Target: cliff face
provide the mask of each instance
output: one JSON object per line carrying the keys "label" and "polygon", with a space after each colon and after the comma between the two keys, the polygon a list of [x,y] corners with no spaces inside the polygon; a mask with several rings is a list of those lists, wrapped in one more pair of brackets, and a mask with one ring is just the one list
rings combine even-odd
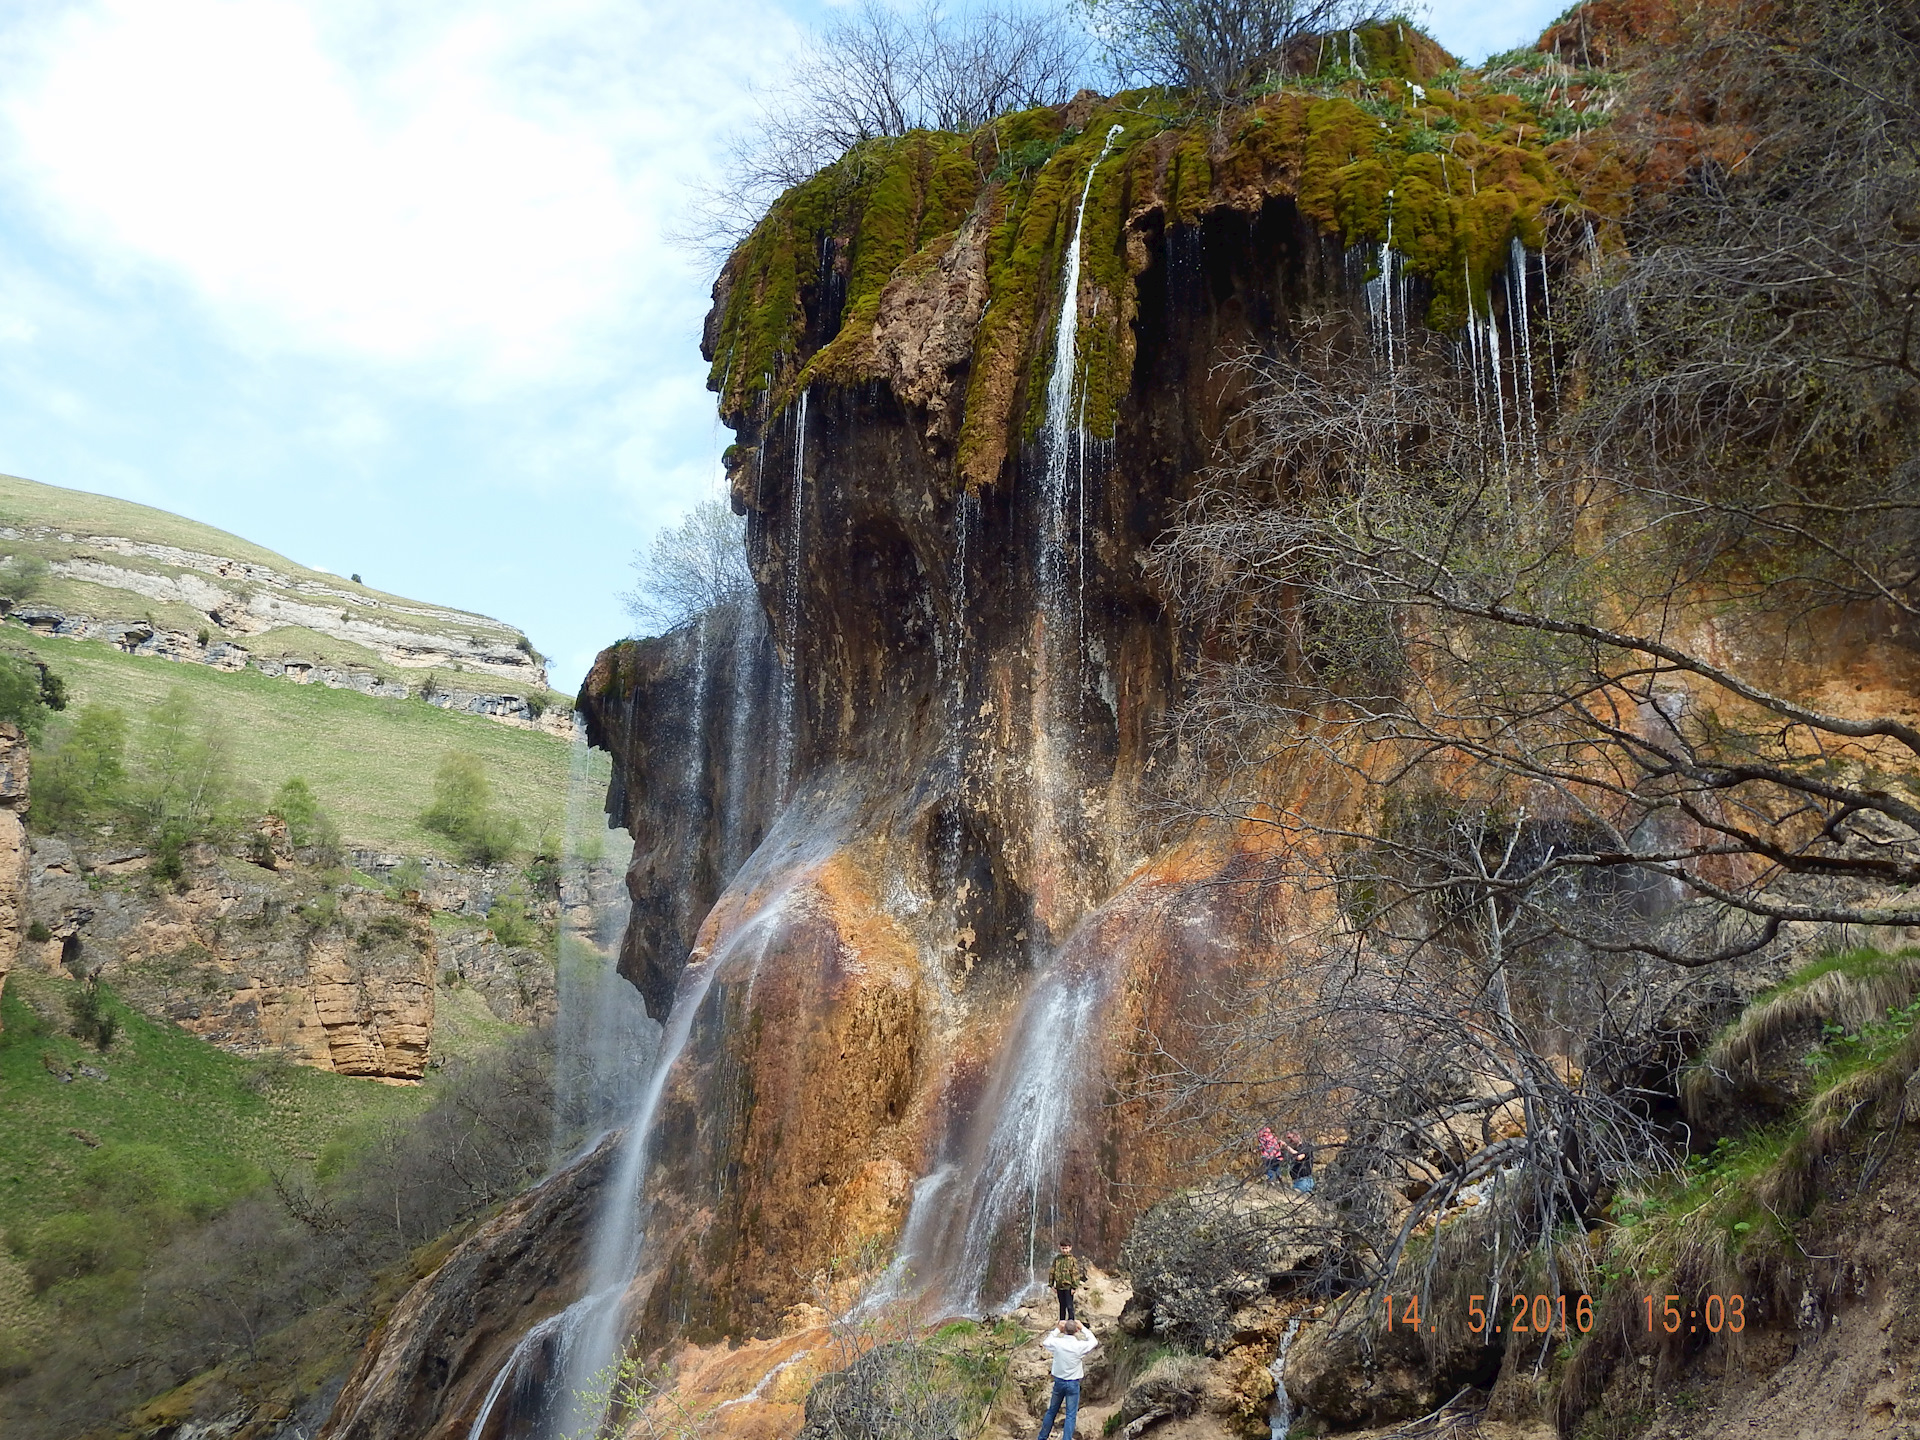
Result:
{"label": "cliff face", "polygon": [[40,634],[106,641],[129,653],[235,671],[250,668],[277,678],[396,698],[417,695],[430,703],[570,738],[574,722],[565,707],[551,709],[544,663],[522,632],[490,617],[414,601],[303,565],[226,533],[149,507],[0,475],[0,499],[8,518],[0,528],[0,562],[40,571],[38,579],[18,587],[0,613]]}
{"label": "cliff face", "polygon": [[622,968],[668,1025],[645,1189],[644,1239],[627,1307],[644,1345],[800,1330],[861,1282],[953,1312],[993,1305],[1027,1280],[1060,1234],[1109,1264],[1133,1213],[1179,1180],[1174,1152],[1122,1096],[1150,1036],[1177,1045],[1211,1020],[1205,996],[1247,971],[1274,973],[1284,940],[1316,923],[1315,902],[1253,885],[1257,842],[1231,830],[1163,831],[1155,802],[1185,757],[1166,727],[1199,639],[1163,602],[1147,563],[1243,396],[1230,362],[1249,351],[1296,358],[1411,327],[1502,324],[1504,268],[1546,241],[1548,208],[1573,196],[1529,109],[1512,97],[1422,88],[1437,57],[1386,25],[1363,37],[1381,80],[1363,104],[1333,88],[1268,96],[1216,131],[1137,95],[1014,116],[971,136],[917,135],[877,144],[784,197],[722,273],[705,340],[723,416],[739,438],[727,454],[735,509],[745,514],[761,606],[602,652],[579,697],[591,740],[615,756],[609,815],[636,839]]}
{"label": "cliff face", "polygon": [[0,726],[0,993],[4,992],[6,977],[19,959],[29,872],[29,848],[24,821],[30,793],[30,758],[27,744],[12,725]]}
{"label": "cliff face", "polygon": [[[1482,168],[1452,196],[1450,161],[1422,147],[1419,131],[1443,118],[1412,91],[1416,72],[1386,88],[1407,102],[1398,127],[1344,100],[1284,94],[1249,111],[1230,135],[1204,135],[1093,100],[1009,121],[1019,135],[909,138],[869,157],[850,196],[845,176],[790,193],[723,273],[706,337],[724,413],[739,435],[729,463],[767,618],[766,638],[736,621],[606,651],[582,691],[591,734],[617,761],[610,814],[637,838],[626,965],[655,1010],[699,1006],[663,1106],[647,1248],[649,1333],[762,1331],[809,1294],[809,1274],[900,1249],[914,1283],[959,1309],[1005,1294],[1053,1233],[1074,1232],[1097,1257],[1109,1256],[1137,1205],[1168,1183],[1168,1154],[1114,1098],[1147,1032],[1176,1039],[1213,982],[1268,960],[1284,930],[1312,923],[1305,901],[1276,918],[1251,888],[1227,884],[1251,859],[1231,835],[1169,843],[1152,819],[1156,786],[1182,759],[1163,727],[1192,654],[1145,565],[1241,397],[1228,363],[1247,350],[1306,357],[1382,323],[1360,239],[1389,213],[1418,230],[1391,302],[1439,327],[1495,305],[1487,279],[1544,232],[1543,207],[1567,188],[1542,152],[1517,143],[1507,107],[1446,97],[1446,117]],[[1050,158],[1026,172],[995,167],[983,147],[1020,141]],[[728,770],[740,733],[755,736],[749,772]],[[1079,277],[1072,316],[1058,310],[1062,270]]]}

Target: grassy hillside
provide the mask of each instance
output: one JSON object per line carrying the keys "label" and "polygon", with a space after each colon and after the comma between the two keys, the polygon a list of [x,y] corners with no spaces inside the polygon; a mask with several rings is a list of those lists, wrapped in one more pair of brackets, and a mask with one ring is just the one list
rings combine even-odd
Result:
{"label": "grassy hillside", "polygon": [[[464,750],[482,759],[499,803],[521,819],[529,840],[562,831],[571,746],[554,736],[402,700],[289,683],[250,671],[222,672],[208,667],[130,656],[105,643],[37,637],[29,648],[68,681],[71,709],[94,701],[120,706],[137,725],[141,712],[176,687],[187,691],[203,714],[223,728],[232,746],[238,776],[266,797],[291,776],[302,776],[337,821],[347,842],[411,852],[445,854],[445,839],[423,829],[416,818],[428,802],[433,775],[444,753]],[[607,757],[589,752],[602,768]]]}
{"label": "grassy hillside", "polygon": [[[297,581],[311,581],[393,604],[412,605],[420,603],[303,566],[287,557],[222,530],[159,509],[111,497],[41,483],[19,477],[0,475],[0,525],[44,525],[67,528],[76,541],[95,535],[116,536],[234,559],[270,568]],[[518,632],[492,618],[434,605],[448,614],[466,615],[480,628]]]}
{"label": "grassy hillside", "polygon": [[[32,970],[15,970],[0,1001],[0,1112],[5,1118],[0,1158],[0,1238],[11,1253],[0,1252],[0,1352],[42,1333],[54,1317],[30,1300],[24,1256],[42,1225],[61,1216],[66,1223],[128,1203],[115,1189],[130,1189],[136,1209],[152,1188],[176,1192],[163,1198],[189,1216],[209,1213],[263,1182],[268,1174],[304,1171],[379,1123],[417,1115],[431,1101],[432,1087],[391,1087],[316,1070],[247,1060],[215,1048],[176,1026],[153,1020],[107,996],[105,1004],[122,1026],[111,1051],[103,1057],[69,1035],[64,1006],[76,983]],[[140,1249],[152,1242],[150,1230],[136,1222],[127,1241]]]}

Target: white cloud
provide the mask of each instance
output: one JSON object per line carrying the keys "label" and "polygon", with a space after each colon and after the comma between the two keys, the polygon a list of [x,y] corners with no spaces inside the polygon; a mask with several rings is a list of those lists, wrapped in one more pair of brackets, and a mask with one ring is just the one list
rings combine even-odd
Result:
{"label": "white cloud", "polygon": [[14,47],[3,114],[15,169],[53,225],[109,270],[153,273],[186,285],[245,349],[308,353],[408,368],[458,391],[576,380],[606,364],[608,346],[638,325],[684,333],[697,282],[660,234],[683,174],[704,166],[742,93],[741,73],[771,67],[791,24],[756,0],[701,7],[591,3],[416,6],[402,15],[373,6],[270,0],[107,0],[60,12]]}

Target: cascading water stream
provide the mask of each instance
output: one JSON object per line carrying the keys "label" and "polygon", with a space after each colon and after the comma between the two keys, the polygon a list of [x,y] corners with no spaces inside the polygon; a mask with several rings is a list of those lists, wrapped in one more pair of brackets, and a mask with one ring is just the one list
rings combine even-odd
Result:
{"label": "cascading water stream", "polygon": [[[1049,646],[1057,645],[1056,632],[1067,601],[1067,574],[1070,566],[1068,532],[1069,486],[1084,487],[1084,448],[1077,443],[1084,435],[1083,412],[1076,408],[1079,290],[1082,261],[1081,237],[1084,217],[1097,171],[1125,126],[1117,124],[1110,127],[1102,147],[1087,175],[1066,251],[1060,313],[1056,328],[1053,367],[1048,383],[1045,439],[1044,514],[1039,560],[1041,601],[1048,626]],[[1076,475],[1075,457],[1081,461]]]}
{"label": "cascading water stream", "polygon": [[[1511,240],[1509,270],[1509,310],[1515,332],[1524,376],[1522,415],[1527,439],[1537,460],[1539,450],[1538,424],[1534,402],[1535,374],[1531,341],[1530,310],[1527,280],[1527,252],[1519,237]],[[1521,376],[1516,376],[1516,389],[1522,389]]]}
{"label": "cascading water stream", "polygon": [[1037,1284],[1041,1229],[1054,1227],[1059,1216],[1057,1187],[1063,1147],[1075,1116],[1082,1086],[1074,1065],[1082,1057],[1096,1053],[1093,1029],[1106,988],[1100,975],[1054,968],[1040,980],[1011,1036],[1016,1062],[997,1100],[995,1119],[981,1158],[950,1300],[960,1311],[979,1311],[997,1243],[1002,1243],[1008,1225],[1025,1217],[1025,1280],[1008,1300],[1015,1303]]}
{"label": "cascading water stream", "polygon": [[587,744],[583,724],[577,722],[571,758],[560,891],[560,917],[557,974],[555,1165],[579,1146],[619,1124],[631,1111],[642,1074],[657,1042],[660,1026],[647,1016],[637,991],[615,971],[616,956],[628,919],[630,901],[623,882],[632,845],[624,830],[609,830],[602,807],[608,780],[604,758],[597,762]]}
{"label": "cascading water stream", "polygon": [[697,1015],[713,983],[753,937],[762,955],[785,899],[782,895],[734,933],[724,947],[705,963],[684,970],[656,1058],[627,1123],[594,1227],[583,1297],[524,1338],[492,1385],[470,1431],[470,1440],[481,1440],[500,1396],[510,1393],[526,1360],[544,1346],[551,1345],[550,1371],[561,1378],[558,1393],[549,1392],[543,1411],[541,1428],[522,1433],[555,1436],[595,1436],[605,1417],[605,1373],[618,1361],[627,1323],[626,1293],[639,1272],[646,1220],[645,1179],[652,1153],[653,1131],[668,1079],[685,1050]]}
{"label": "cascading water stream", "polygon": [[797,400],[794,436],[794,462],[790,494],[787,544],[784,631],[786,653],[782,684],[782,701],[778,747],[778,781],[782,798],[786,796],[793,778],[799,662],[800,606],[802,591],[805,464],[808,390],[802,389]]}
{"label": "cascading water stream", "polygon": [[1269,1369],[1275,1383],[1275,1390],[1269,1413],[1270,1440],[1285,1440],[1294,1420],[1293,1406],[1284,1382],[1284,1370],[1288,1354],[1301,1324],[1301,1318],[1297,1316],[1290,1320],[1279,1344],[1276,1356]]}

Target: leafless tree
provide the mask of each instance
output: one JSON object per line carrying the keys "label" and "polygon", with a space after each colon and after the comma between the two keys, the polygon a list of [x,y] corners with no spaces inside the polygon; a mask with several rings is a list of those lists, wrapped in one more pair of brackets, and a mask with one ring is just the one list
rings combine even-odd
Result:
{"label": "leafless tree", "polygon": [[763,94],[759,122],[732,140],[723,179],[698,194],[681,238],[692,248],[718,261],[749,231],[778,192],[803,182],[866,142],[919,130],[967,132],[1012,111],[1065,102],[1087,78],[1088,39],[1062,6],[981,3],[951,12],[930,0],[913,10],[897,10],[877,0],[866,0],[812,37],[785,84]]}
{"label": "leafless tree", "polygon": [[1218,106],[1244,94],[1252,87],[1284,73],[1286,56],[1295,42],[1307,36],[1356,24],[1371,8],[1354,0],[1083,0],[1109,62],[1123,83],[1161,85],[1183,89]]}
{"label": "leafless tree", "polygon": [[[1642,84],[1622,138],[1669,180],[1642,193],[1625,247],[1595,241],[1555,274],[1562,326],[1536,372],[1513,343],[1497,378],[1471,344],[1416,334],[1389,356],[1344,312],[1296,328],[1289,351],[1246,353],[1231,366],[1249,398],[1221,438],[1221,460],[1156,556],[1163,584],[1198,638],[1191,699],[1177,720],[1188,768],[1175,810],[1269,836],[1272,880],[1319,910],[1325,946],[1277,985],[1239,997],[1207,1046],[1152,1055],[1149,1082],[1166,1117],[1315,1115],[1341,1149],[1324,1183],[1338,1204],[1317,1222],[1352,1247],[1351,1272],[1384,1284],[1427,1222],[1488,1178],[1503,1241],[1554,1257],[1553,1231],[1670,1149],[1641,1087],[1678,1057],[1655,1017],[1682,975],[1763,950],[1791,923],[1906,926],[1920,921],[1920,731],[1900,708],[1838,698],[1835,646],[1874,647],[1898,688],[1914,628],[1920,532],[1920,378],[1908,344],[1920,283],[1914,228],[1920,143],[1910,8],[1861,0],[1833,7],[1719,7]],[[1691,170],[1651,163],[1684,143]]]}
{"label": "leafless tree", "polygon": [[678,524],[660,530],[645,553],[636,555],[633,564],[639,580],[634,590],[622,597],[630,616],[643,624],[665,630],[706,612],[752,601],[755,591],[746,556],[745,523],[722,498],[698,502]]}

